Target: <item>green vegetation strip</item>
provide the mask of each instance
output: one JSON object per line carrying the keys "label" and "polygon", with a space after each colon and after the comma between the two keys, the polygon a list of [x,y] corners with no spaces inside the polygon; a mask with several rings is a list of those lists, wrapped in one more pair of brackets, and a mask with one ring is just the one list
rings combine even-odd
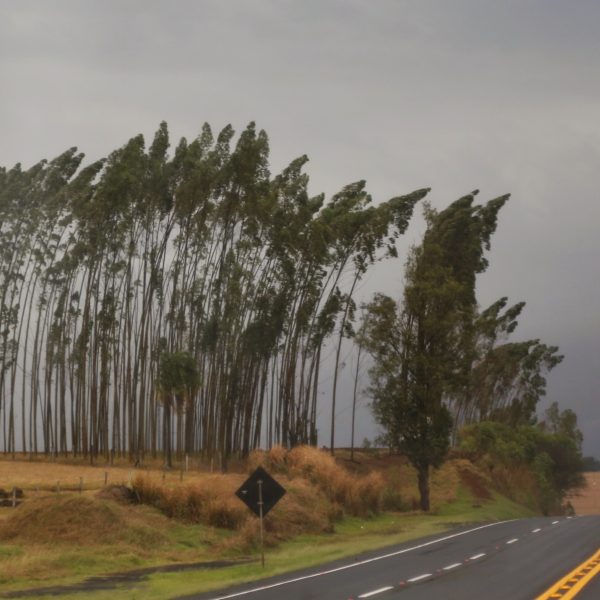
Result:
{"label": "green vegetation strip", "polygon": [[[119,585],[113,590],[77,592],[64,597],[71,599],[112,600],[128,599],[161,600],[187,594],[204,592],[314,566],[379,548],[442,532],[454,526],[468,523],[526,517],[532,515],[530,511],[498,495],[478,507],[466,490],[460,489],[456,500],[443,506],[436,514],[429,515],[397,513],[388,513],[368,519],[347,518],[337,524],[335,534],[301,536],[267,550],[265,569],[255,562],[216,570],[202,570],[173,573],[156,573],[143,580],[132,585]],[[102,566],[115,566],[113,561],[105,562],[107,558],[99,553],[95,558],[87,554],[82,560],[81,569],[76,569],[80,576],[90,565],[90,558],[98,559],[94,571]],[[73,583],[73,578],[69,580],[52,581],[52,584]],[[230,551],[225,558],[235,558],[235,551]],[[186,536],[187,544],[193,544],[192,536]],[[70,555],[69,560],[77,561],[76,556]],[[28,598],[43,597],[34,594]],[[23,581],[19,588],[24,589]],[[45,587],[51,582],[45,581]]]}

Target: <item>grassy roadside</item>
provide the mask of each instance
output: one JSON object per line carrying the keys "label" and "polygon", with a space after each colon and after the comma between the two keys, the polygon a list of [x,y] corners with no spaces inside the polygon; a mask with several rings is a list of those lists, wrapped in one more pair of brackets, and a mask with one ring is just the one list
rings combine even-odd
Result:
{"label": "grassy roadside", "polygon": [[[247,582],[312,566],[398,543],[442,532],[460,524],[509,519],[530,516],[530,511],[497,494],[483,503],[476,500],[465,486],[459,485],[455,499],[440,507],[434,515],[389,512],[370,518],[346,517],[335,525],[335,533],[299,536],[266,550],[266,566],[263,570],[259,563],[244,564],[211,571],[190,571],[179,573],[157,573],[131,586],[96,592],[87,591],[60,596],[74,600],[84,599],[103,600],[138,599],[161,600],[187,594],[213,590],[238,583]],[[99,548],[92,548],[89,554],[84,550],[62,557],[66,561],[70,561],[71,571],[70,576],[44,581],[43,585],[74,582],[91,571],[104,572],[124,569],[124,557],[108,556]],[[186,552],[196,560],[211,559],[211,545],[200,542],[208,531],[200,526],[178,526],[169,532],[171,553],[177,551],[179,561]],[[25,587],[25,581],[13,582],[8,586],[3,586],[3,591],[33,587],[30,579]],[[142,558],[130,555],[127,568],[150,564]],[[224,553],[224,557],[233,558],[240,557],[234,546]],[[0,560],[3,554],[0,545]]]}
{"label": "grassy roadside", "polygon": [[[197,468],[183,477],[148,468],[131,477],[129,487],[118,488],[126,496],[115,498],[97,480],[102,471],[79,464],[48,464],[32,461],[0,461],[6,487],[19,483],[26,486],[26,499],[19,509],[0,508],[0,598],[4,592],[55,586],[78,585],[80,592],[72,589],[60,591],[59,598],[126,599],[139,598],[159,600],[221,588],[309,567],[429,535],[436,535],[458,525],[526,517],[533,513],[496,492],[489,475],[465,459],[453,458],[431,474],[432,513],[426,515],[414,511],[418,495],[415,472],[404,458],[382,452],[357,454],[353,462],[341,451],[335,458],[315,448],[299,447],[289,450],[274,446],[269,452],[254,452],[240,469],[228,474],[217,474]],[[265,532],[267,566],[264,570],[258,562],[247,563],[248,556],[258,558],[256,520],[233,494],[245,478],[260,463],[284,485],[288,493],[267,517]],[[225,568],[152,573],[109,582],[120,587],[81,587],[89,577],[105,577],[144,568],[218,561],[238,561]],[[61,482],[85,480],[83,494],[75,490],[52,494],[52,482],[60,478]],[[112,482],[124,476],[118,465],[109,475]]]}

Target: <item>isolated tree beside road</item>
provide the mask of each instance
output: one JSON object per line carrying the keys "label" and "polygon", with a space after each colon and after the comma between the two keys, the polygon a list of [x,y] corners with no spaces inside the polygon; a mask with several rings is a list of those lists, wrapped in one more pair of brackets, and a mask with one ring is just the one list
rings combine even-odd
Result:
{"label": "isolated tree beside road", "polygon": [[473,325],[477,309],[475,291],[476,275],[484,271],[488,264],[484,256],[496,227],[498,212],[509,197],[504,195],[481,206],[473,206],[475,192],[456,201],[442,212],[426,209],[427,228],[422,244],[412,250],[406,266],[404,296],[399,304],[387,296],[378,293],[369,305],[365,336],[366,346],[374,358],[374,366],[370,370],[374,417],[382,427],[388,444],[405,455],[418,472],[421,510],[427,511],[430,507],[429,490],[430,468],[440,466],[447,452],[453,419],[444,399],[468,382],[474,332]]}

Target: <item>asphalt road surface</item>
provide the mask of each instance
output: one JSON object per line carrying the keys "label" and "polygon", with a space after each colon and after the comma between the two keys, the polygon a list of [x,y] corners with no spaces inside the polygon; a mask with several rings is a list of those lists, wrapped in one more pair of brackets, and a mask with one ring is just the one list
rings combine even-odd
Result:
{"label": "asphalt road surface", "polygon": [[[471,527],[408,543],[311,569],[207,594],[185,596],[190,600],[430,600],[533,600],[594,554],[600,549],[600,515],[568,518],[532,518]],[[600,574],[577,595],[577,600],[598,600],[600,596]]]}

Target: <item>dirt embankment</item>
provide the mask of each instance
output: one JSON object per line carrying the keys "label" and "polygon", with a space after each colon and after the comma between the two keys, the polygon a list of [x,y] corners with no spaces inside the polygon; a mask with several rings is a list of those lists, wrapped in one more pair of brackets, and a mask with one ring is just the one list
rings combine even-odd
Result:
{"label": "dirt embankment", "polygon": [[587,487],[568,497],[568,498],[575,510],[575,513],[579,515],[596,515],[600,514],[600,472],[590,472],[585,474],[587,483]]}

